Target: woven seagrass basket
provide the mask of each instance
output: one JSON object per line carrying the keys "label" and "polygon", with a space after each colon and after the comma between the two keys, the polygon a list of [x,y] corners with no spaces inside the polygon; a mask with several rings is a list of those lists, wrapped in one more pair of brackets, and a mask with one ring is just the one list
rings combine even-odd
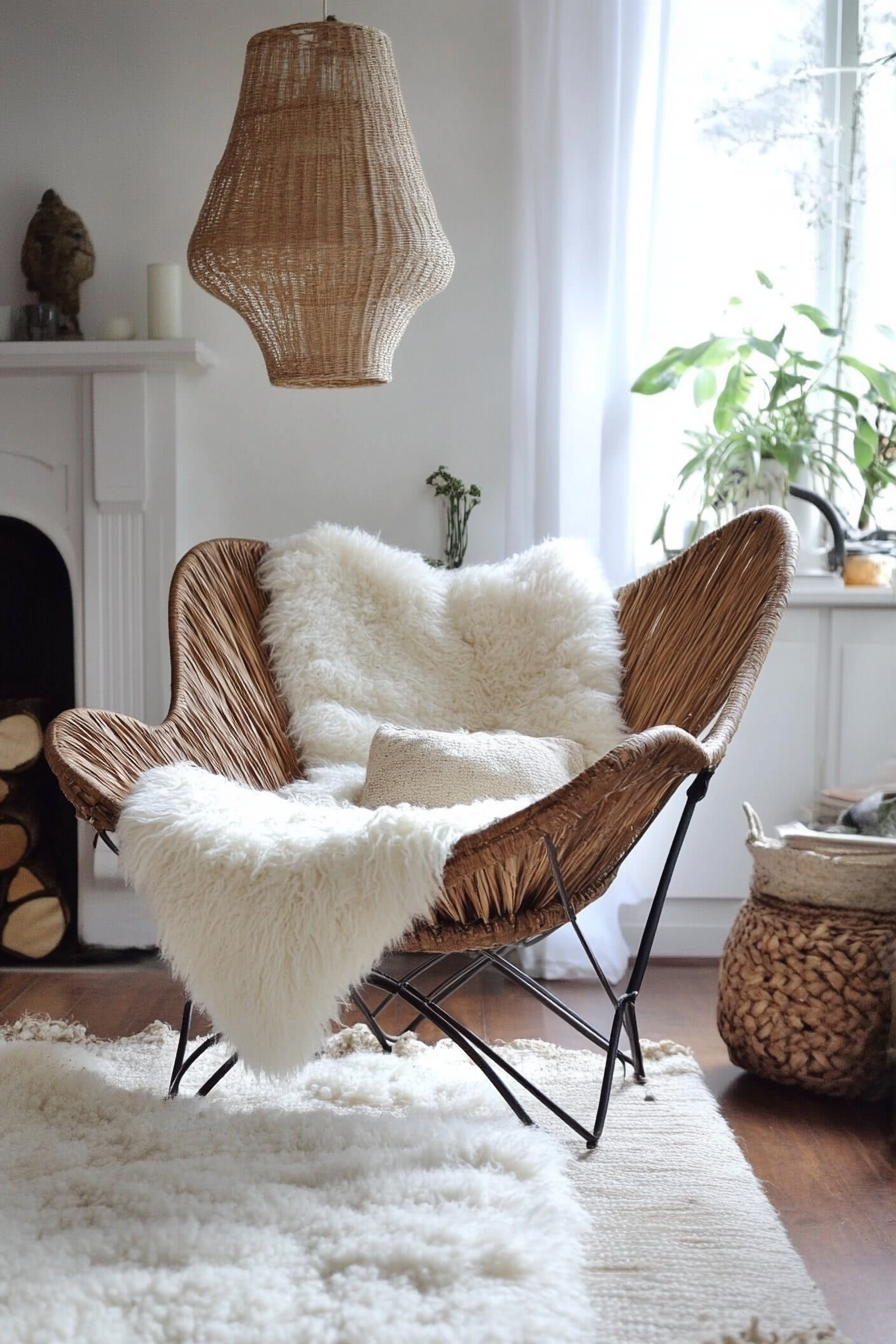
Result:
{"label": "woven seagrass basket", "polygon": [[756,1075],[831,1096],[880,1099],[893,1090],[896,1047],[896,855],[817,852],[792,848],[765,836],[754,812],[747,804],[748,842],[754,865],[750,897],[739,910],[721,958],[717,1022],[733,1063]]}

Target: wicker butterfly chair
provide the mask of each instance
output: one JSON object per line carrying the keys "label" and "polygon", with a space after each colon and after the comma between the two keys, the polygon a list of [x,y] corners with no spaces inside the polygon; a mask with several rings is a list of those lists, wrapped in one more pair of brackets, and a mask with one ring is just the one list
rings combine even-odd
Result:
{"label": "wicker butterfly chair", "polygon": [[[444,894],[429,921],[415,924],[394,951],[428,954],[424,964],[462,951],[470,956],[427,994],[415,985],[420,968],[399,979],[376,968],[368,981],[387,996],[375,1008],[354,989],[353,997],[386,1050],[392,1041],[377,1021],[385,1003],[398,996],[467,1051],[525,1123],[531,1118],[501,1075],[508,1075],[558,1114],[593,1147],[603,1127],[616,1059],[632,1066],[639,1082],[644,1079],[635,1008],[672,871],[694,809],[733,737],[778,626],[789,593],[797,552],[795,526],[783,510],[759,507],[714,531],[674,560],[623,588],[617,596],[624,651],[622,710],[632,735],[567,785],[524,809],[458,841],[444,871]],[[115,713],[88,709],[66,710],[49,727],[45,753],[68,800],[101,835],[115,831],[124,799],[142,772],[155,765],[187,761],[260,789],[276,789],[301,776],[301,762],[287,731],[288,712],[275,687],[258,630],[266,600],[255,579],[265,542],[227,539],[200,544],[182,559],[172,580],[169,617],[173,683],[171,710],[162,725],[152,727]],[[449,994],[486,966],[495,966],[606,1052],[595,1123],[587,1127],[561,1110],[443,1007]],[[609,888],[621,862],[683,781],[694,776],[624,993],[616,995],[583,939],[575,914]],[[505,956],[509,947],[539,938],[571,921],[613,1006],[612,1026],[606,1038]],[[194,1057],[184,1059],[192,1009],[187,1005],[172,1078],[172,1093]],[[232,1062],[232,1058],[201,1090],[208,1091]],[[630,1054],[619,1048],[624,1029]]]}

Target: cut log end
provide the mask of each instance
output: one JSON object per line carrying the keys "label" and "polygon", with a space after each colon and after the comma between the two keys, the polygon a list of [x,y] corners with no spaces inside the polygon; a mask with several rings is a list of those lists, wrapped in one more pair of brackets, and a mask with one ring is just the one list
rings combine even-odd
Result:
{"label": "cut log end", "polygon": [[9,781],[2,781],[7,784],[7,795],[0,802],[0,872],[4,872],[25,861],[38,843],[40,832],[39,810],[35,791],[28,776],[14,777]]}
{"label": "cut log end", "polygon": [[59,946],[68,926],[68,916],[57,893],[26,898],[11,908],[0,936],[0,945],[9,952],[31,959],[40,959],[47,956]]}
{"label": "cut log end", "polygon": [[4,819],[0,813],[0,872],[18,865],[25,858],[31,846],[31,841],[28,830],[21,822]]}
{"label": "cut log end", "polygon": [[6,896],[7,903],[15,903],[30,895],[44,892],[48,885],[43,878],[34,872],[31,868],[22,866],[11,878],[7,889]]}
{"label": "cut log end", "polygon": [[38,860],[33,864],[19,866],[6,883],[5,898],[0,916],[0,948],[19,957],[35,960],[45,958],[59,946],[69,925],[70,915],[64,899],[55,883],[50,867]]}
{"label": "cut log end", "polygon": [[0,718],[0,772],[9,774],[28,769],[38,761],[42,753],[43,735],[41,724],[36,715],[26,709],[7,713]]}

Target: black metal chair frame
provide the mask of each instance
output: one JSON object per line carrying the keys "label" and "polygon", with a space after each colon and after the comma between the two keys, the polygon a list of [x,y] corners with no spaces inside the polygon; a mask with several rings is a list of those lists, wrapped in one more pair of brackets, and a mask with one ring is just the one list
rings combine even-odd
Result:
{"label": "black metal chair frame", "polygon": [[[589,1150],[596,1147],[604,1129],[617,1061],[633,1070],[634,1081],[643,1084],[646,1078],[638,1033],[636,1006],[675,866],[697,804],[705,796],[713,771],[707,768],[695,775],[686,793],[686,801],[662,870],[624,991],[616,995],[581,929],[564,882],[551,839],[543,836],[560,902],[598,980],[613,1007],[612,1025],[606,1037],[559,998],[507,958],[508,946],[468,952],[466,964],[442,980],[425,995],[413,982],[455,954],[428,954],[400,979],[374,968],[364,982],[384,995],[372,1008],[356,986],[348,994],[384,1051],[389,1052],[400,1034],[414,1030],[425,1018],[457,1045],[483,1073],[524,1125],[535,1123],[517,1095],[500,1076],[499,1070],[553,1113],[582,1139]],[[493,968],[524,989],[605,1054],[595,1119],[590,1128],[565,1110],[520,1073],[501,1054],[441,1005],[487,966]],[[219,1035],[209,1036],[187,1054],[193,1011],[192,1002],[186,1001],[168,1091],[169,1098],[177,1096],[185,1076],[208,1049],[222,1041]],[[402,1033],[388,1034],[378,1020],[387,1006],[399,998],[416,1013]],[[232,1054],[200,1087],[196,1095],[207,1096],[235,1065],[239,1056]],[[628,1053],[619,1047],[623,1030],[628,1042]],[[542,935],[523,945],[540,942]],[[101,837],[114,849],[104,832]]]}

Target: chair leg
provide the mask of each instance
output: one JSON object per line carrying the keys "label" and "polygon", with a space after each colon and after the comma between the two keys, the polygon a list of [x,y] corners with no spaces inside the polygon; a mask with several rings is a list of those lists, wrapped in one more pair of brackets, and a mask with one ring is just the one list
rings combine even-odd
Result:
{"label": "chair leg", "polygon": [[[397,998],[401,997],[397,991],[385,993],[380,1002],[371,1008],[361,996],[358,988],[354,986],[349,991],[352,1000],[367,1022],[383,1049],[388,1051],[400,1035],[414,1032],[424,1019],[424,1015],[419,1013],[398,1030],[391,1034],[384,1032],[376,1020],[385,1009]],[[453,994],[488,965],[488,954],[480,953],[460,970],[454,973],[443,981],[425,996],[432,1002],[439,1003]],[[453,959],[452,954],[438,954],[424,957],[411,971],[399,980],[399,984],[410,984],[420,976],[440,963]]]}
{"label": "chair leg", "polygon": [[238,1061],[238,1055],[234,1052],[209,1078],[198,1091],[196,1095],[206,1097],[217,1084],[235,1065]]}
{"label": "chair leg", "polygon": [[629,979],[627,992],[637,994],[640,990],[647,967],[667,894],[676,863],[697,804],[705,797],[714,771],[706,768],[697,775],[687,790],[686,802],[680,819],[654,896]]}
{"label": "chair leg", "polygon": [[[462,1025],[438,1004],[440,993],[445,997],[443,984],[426,996],[409,984],[410,976],[399,982],[376,971],[369,978],[369,982],[404,1000],[458,1043],[509,1103],[519,1117],[521,1109],[495,1074],[493,1066],[500,1068],[563,1121],[593,1149],[602,1135],[609,1105],[616,1062],[632,1067],[635,1081],[642,1084],[646,1077],[638,1030],[636,1006],[675,866],[697,804],[705,795],[713,772],[707,769],[696,776],[688,790],[686,802],[663,867],[625,992],[617,996],[581,931],[551,840],[544,838],[561,903],[601,986],[614,1006],[610,1031],[606,1037],[544,986],[507,960],[501,948],[475,954],[476,970],[483,959],[527,991],[606,1054],[593,1126],[588,1129],[519,1073],[471,1029]],[[628,1038],[630,1055],[619,1048],[623,1030]]]}
{"label": "chair leg", "polygon": [[222,1038],[220,1034],[215,1034],[208,1037],[199,1044],[183,1062],[181,1066],[173,1076],[168,1091],[168,1097],[172,1098],[178,1095],[181,1082],[189,1070],[208,1049],[220,1043]]}
{"label": "chair leg", "polygon": [[[484,969],[489,963],[489,956],[485,952],[477,955],[462,969],[451,976],[443,982],[427,996],[431,1002],[440,1003],[455,993]],[[403,1028],[403,1032],[414,1032],[423,1020],[423,1015],[419,1014]],[[420,973],[416,971],[406,979],[412,981]]]}
{"label": "chair leg", "polygon": [[517,1080],[526,1083],[516,1071],[509,1069],[505,1062],[471,1030],[405,982],[397,981],[380,972],[373,971],[368,978],[370,983],[404,999],[430,1020],[462,1049],[481,1070],[523,1123],[530,1126],[533,1122],[519,1102],[485,1060],[490,1060],[516,1076]]}
{"label": "chair leg", "polygon": [[[557,1016],[575,1029],[582,1036],[605,1051],[609,1049],[609,1039],[601,1033],[543,985],[497,952],[492,952],[487,955],[492,965],[506,977],[523,988]],[[634,1066],[635,1061],[618,1050],[618,1058],[626,1065]],[[613,999],[614,1006],[617,1001],[614,994]]]}
{"label": "chair leg", "polygon": [[[431,958],[400,981],[375,970],[366,978],[369,984],[386,992],[387,1000],[370,1010],[354,986],[349,994],[385,1051],[391,1049],[392,1038],[378,1025],[377,1016],[387,1002],[399,997],[417,1012],[414,1027],[424,1016],[458,1045],[478,1067],[524,1124],[534,1123],[518,1099],[495,1071],[496,1066],[543,1104],[584,1140],[588,1149],[595,1149],[604,1129],[616,1063],[632,1066],[636,1082],[646,1081],[638,1031],[635,1004],[642,985],[674,869],[697,803],[705,796],[713,772],[706,769],[697,775],[687,792],[687,799],[658,883],[625,992],[617,997],[581,930],[550,837],[544,838],[560,901],[602,988],[614,1006],[612,1025],[606,1037],[550,991],[505,959],[502,948],[477,953],[464,969],[447,978],[428,995],[416,989],[410,981],[442,957]],[[442,1002],[487,965],[493,965],[606,1053],[594,1125],[589,1130],[540,1090],[473,1031],[440,1006]],[[220,1042],[220,1035],[210,1036],[185,1058],[192,1017],[192,1003],[186,1002],[168,1094],[176,1097],[184,1075],[209,1047]],[[217,1069],[198,1092],[204,1097],[232,1068],[239,1058],[235,1053]],[[619,1048],[623,1029],[629,1041],[630,1056]]]}
{"label": "chair leg", "polygon": [[177,1084],[184,1060],[192,1022],[193,1004],[191,1000],[187,999],[184,1005],[179,1037],[168,1090],[168,1097],[177,1095]]}
{"label": "chair leg", "polygon": [[619,998],[614,1014],[613,1021],[609,1035],[609,1044],[602,1077],[597,1111],[592,1132],[587,1141],[586,1147],[592,1149],[596,1147],[603,1132],[608,1109],[620,1037],[627,1010],[633,1001],[627,993]]}
{"label": "chair leg", "polygon": [[357,988],[352,986],[350,990],[350,997],[355,1006],[364,1018],[367,1025],[377,1040],[383,1053],[391,1053],[393,1042],[395,1038],[386,1034],[378,1023],[375,1012],[371,1011]]}
{"label": "chair leg", "polygon": [[624,1012],[626,1034],[630,1043],[633,1060],[633,1075],[636,1082],[641,1084],[646,1082],[646,1078],[636,1016],[635,1000],[632,998],[625,1003]]}

